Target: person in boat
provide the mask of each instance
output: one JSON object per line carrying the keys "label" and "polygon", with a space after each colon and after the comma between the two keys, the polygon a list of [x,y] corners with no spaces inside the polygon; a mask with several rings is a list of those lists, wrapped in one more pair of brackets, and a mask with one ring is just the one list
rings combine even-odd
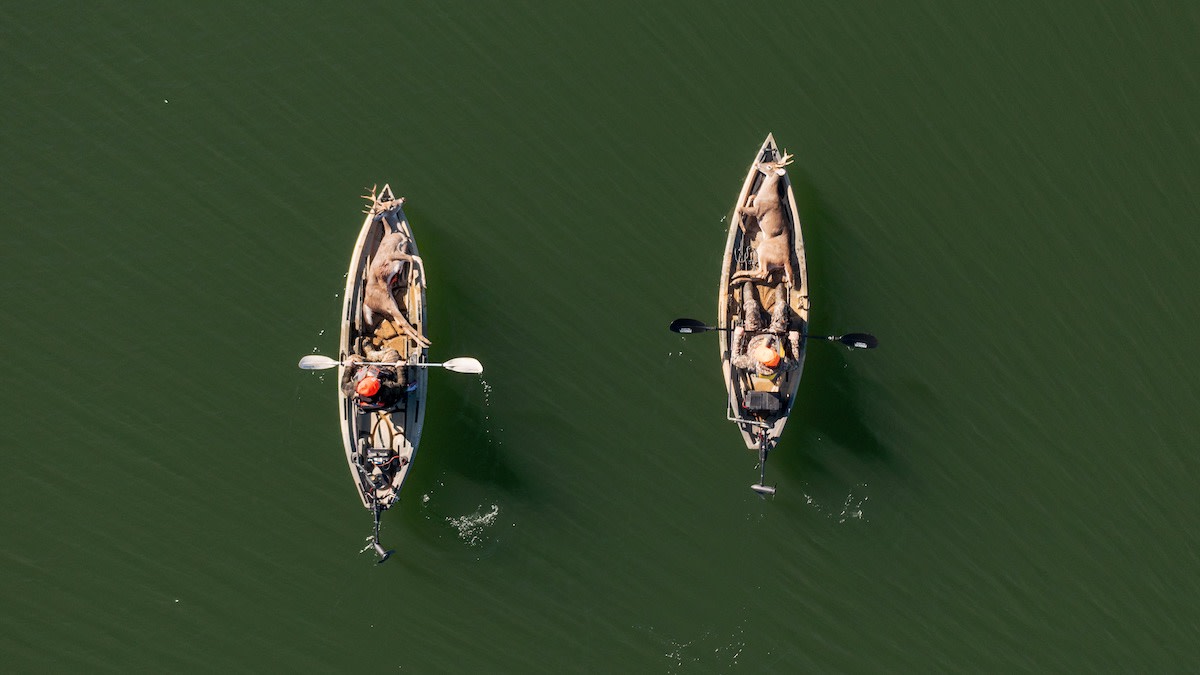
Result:
{"label": "person in boat", "polygon": [[[750,371],[761,377],[772,378],[779,374],[797,368],[799,361],[786,355],[787,350],[782,340],[777,335],[768,332],[750,335],[740,326],[734,329],[731,363],[734,367]],[[797,348],[793,347],[792,354],[798,353]],[[797,331],[790,331],[798,335]]]}
{"label": "person in boat", "polygon": [[390,348],[379,350],[373,350],[368,347],[362,347],[363,357],[353,353],[347,358],[351,365],[345,369],[342,385],[343,392],[348,396],[353,395],[359,408],[363,410],[386,410],[395,407],[406,395],[409,390],[405,367],[392,365],[404,363],[397,350]]}
{"label": "person in boat", "polygon": [[[789,307],[782,294],[777,291],[770,324],[763,331],[762,308],[758,300],[758,293],[752,282],[746,281],[743,290],[743,311],[742,322],[733,330],[731,363],[734,367],[751,371],[757,375],[770,378],[798,367],[799,361],[795,358],[800,352],[800,331],[789,330]],[[787,355],[790,346],[791,358]],[[784,335],[788,339],[785,346]]]}

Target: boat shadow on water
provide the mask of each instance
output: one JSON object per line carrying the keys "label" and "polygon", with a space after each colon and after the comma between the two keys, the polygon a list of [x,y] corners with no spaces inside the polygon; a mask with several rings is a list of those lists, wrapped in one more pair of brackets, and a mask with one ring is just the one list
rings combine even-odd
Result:
{"label": "boat shadow on water", "polygon": [[795,435],[785,435],[770,458],[772,465],[785,470],[795,469],[806,477],[814,472],[830,474],[830,470],[820,458],[825,452],[812,448],[813,437],[825,442],[847,449],[862,462],[882,463],[896,469],[900,468],[893,452],[865,421],[859,404],[859,383],[843,351],[830,345],[825,347],[830,353],[813,355],[810,351],[796,405],[799,417]]}
{"label": "boat shadow on water", "polygon": [[[855,464],[883,464],[893,471],[902,471],[899,459],[864,418],[860,404],[860,381],[856,373],[869,366],[868,361],[878,355],[873,352],[849,352],[835,344],[810,343],[792,420],[779,445],[770,455],[769,467],[808,484],[819,492],[836,491],[863,482],[864,468]],[[810,283],[814,283],[814,332],[838,332],[837,328],[827,326],[830,316],[840,314],[836,309],[837,288],[843,279],[828,271],[848,269],[833,258],[834,254],[824,243],[827,236],[846,231],[803,170],[794,170],[792,177],[805,233],[805,244],[810,261],[825,261],[814,268],[828,272],[810,277]],[[842,453],[840,449],[848,449],[852,457]]]}
{"label": "boat shadow on water", "polygon": [[440,386],[436,392],[430,392],[430,410],[437,410],[437,415],[430,414],[427,418],[420,452],[414,462],[421,476],[412,484],[413,494],[403,495],[410,501],[444,483],[449,486],[454,479],[463,478],[469,482],[507,493],[517,493],[525,491],[525,482],[511,466],[490,429],[491,425],[486,418],[486,413],[479,401],[478,384],[468,384],[464,386]]}
{"label": "boat shadow on water", "polygon": [[406,483],[399,505],[389,513],[397,538],[414,537],[441,549],[456,537],[451,536],[456,529],[459,543],[466,542],[473,556],[490,551],[495,543],[493,526],[512,517],[511,508],[518,502],[538,502],[541,498],[538,489],[515,469],[506,452],[507,445],[496,434],[496,423],[487,418],[487,407],[481,400],[483,389],[479,383],[438,386],[430,392],[430,409],[439,411],[437,416],[427,415],[420,451],[414,461],[414,471]]}

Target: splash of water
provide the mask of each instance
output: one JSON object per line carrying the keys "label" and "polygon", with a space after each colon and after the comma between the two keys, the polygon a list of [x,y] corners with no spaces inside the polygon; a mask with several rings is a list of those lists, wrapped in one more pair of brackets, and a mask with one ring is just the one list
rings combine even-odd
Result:
{"label": "splash of water", "polygon": [[484,513],[481,504],[474,513],[454,518],[450,517],[445,518],[457,531],[460,538],[470,546],[475,547],[483,543],[485,530],[496,522],[499,512],[498,505],[493,504],[488,512]]}
{"label": "splash of water", "polygon": [[847,519],[854,520],[865,520],[863,509],[863,505],[870,497],[862,497],[855,502],[855,497],[852,490],[846,497],[839,515],[838,523],[845,523]]}
{"label": "splash of water", "polygon": [[[485,412],[490,406],[490,401],[493,390],[493,386],[482,377],[479,378],[483,388],[484,398],[482,407],[485,411],[483,418],[485,422],[484,429],[484,433],[487,438],[489,443],[495,442],[498,446],[502,443],[494,438],[492,432],[492,425],[490,422],[490,415]],[[502,433],[503,429],[496,429]]]}
{"label": "splash of water", "polygon": [[374,539],[373,535],[366,537],[366,543],[365,547],[358,552],[360,555],[365,552],[374,548]]}

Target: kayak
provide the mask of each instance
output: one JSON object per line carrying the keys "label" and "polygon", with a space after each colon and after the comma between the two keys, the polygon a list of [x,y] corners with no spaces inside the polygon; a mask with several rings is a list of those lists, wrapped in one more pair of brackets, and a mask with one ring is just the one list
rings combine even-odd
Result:
{"label": "kayak", "polygon": [[[350,259],[343,302],[339,348],[338,383],[344,383],[349,366],[345,363],[352,354],[366,358],[369,353],[394,348],[408,364],[422,364],[427,358],[426,277],[410,224],[402,208],[403,200],[395,197],[389,185],[384,185],[379,192],[368,197],[371,201]],[[345,456],[357,492],[364,507],[378,514],[398,502],[402,485],[409,472],[419,444],[425,411],[428,369],[423,367],[404,367],[406,383],[404,395],[387,409],[362,409],[352,391],[338,386],[338,402]],[[375,315],[364,305],[369,282],[381,243],[388,247],[397,242],[412,259],[403,264],[403,272],[388,280],[386,288],[403,314],[401,322]]]}
{"label": "kayak", "polygon": [[[719,344],[723,375],[728,397],[728,419],[736,424],[748,448],[758,451],[764,466],[767,453],[777,445],[793,409],[804,363],[809,313],[809,299],[805,253],[799,215],[790,179],[784,168],[792,158],[779,150],[772,135],[768,135],[752,161],[733,210],[721,270],[718,303]],[[746,342],[758,335],[773,334],[778,356],[774,359],[787,365],[778,372],[766,374],[753,367],[747,367],[745,358],[738,359],[735,329],[740,328]],[[760,482],[752,487],[763,495],[775,492]],[[762,315],[756,320],[747,320],[748,310]]]}

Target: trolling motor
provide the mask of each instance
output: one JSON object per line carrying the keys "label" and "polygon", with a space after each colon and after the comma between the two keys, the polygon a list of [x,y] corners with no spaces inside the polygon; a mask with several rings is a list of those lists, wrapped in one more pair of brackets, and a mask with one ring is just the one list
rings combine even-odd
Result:
{"label": "trolling motor", "polygon": [[759,436],[759,451],[760,481],[750,488],[764,498],[769,495],[774,495],[776,492],[776,487],[765,485],[765,467],[767,458],[769,451],[769,442],[765,430],[761,430]]}
{"label": "trolling motor", "polygon": [[372,546],[377,554],[380,558],[376,564],[383,564],[395,550],[385,550],[379,542],[379,538],[380,516],[384,509],[376,502],[373,509],[374,515],[374,536],[372,542]]}
{"label": "trolling motor", "polygon": [[[380,506],[376,490],[383,488],[388,482],[382,468],[378,477],[366,468],[356,454],[354,458],[354,464],[365,483],[360,489],[371,498],[374,521],[374,531],[370,547],[374,549],[379,558],[376,564],[383,564],[395,550],[385,550],[379,542],[379,531],[381,514],[388,507]],[[368,457],[375,451],[369,451]],[[359,552],[364,552],[366,548]]]}

